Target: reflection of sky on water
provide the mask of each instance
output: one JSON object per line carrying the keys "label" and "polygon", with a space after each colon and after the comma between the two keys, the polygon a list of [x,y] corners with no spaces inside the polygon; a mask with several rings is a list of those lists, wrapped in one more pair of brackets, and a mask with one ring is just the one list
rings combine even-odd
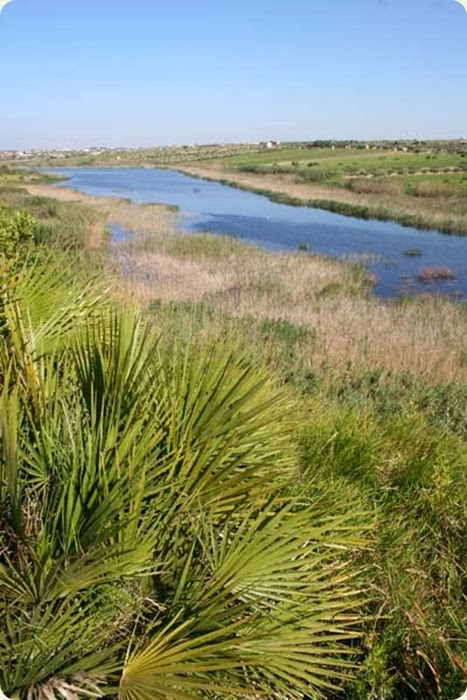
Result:
{"label": "reflection of sky on water", "polygon": [[[89,168],[65,169],[55,170],[70,178],[64,184],[89,194],[122,197],[141,203],[161,202],[178,206],[181,212],[189,215],[182,218],[182,226],[191,232],[209,231],[230,235],[272,250],[298,250],[300,243],[310,251],[335,257],[350,257],[371,254],[376,261],[369,264],[370,269],[377,275],[380,281],[375,288],[375,293],[384,296],[393,296],[401,292],[412,293],[419,291],[467,292],[467,237],[449,236],[432,231],[420,231],[389,222],[366,221],[306,207],[296,207],[272,202],[265,197],[216,183],[193,178],[171,170],[122,168]],[[448,267],[456,274],[456,280],[422,284],[415,280],[420,269],[427,266]],[[421,255],[409,256],[404,253],[411,249],[419,250]]]}

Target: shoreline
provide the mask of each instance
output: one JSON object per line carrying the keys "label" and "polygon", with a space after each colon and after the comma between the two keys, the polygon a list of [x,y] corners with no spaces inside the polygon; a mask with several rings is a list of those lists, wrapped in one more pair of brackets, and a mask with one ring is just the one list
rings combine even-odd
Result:
{"label": "shoreline", "polygon": [[207,181],[214,182],[265,197],[274,202],[291,206],[312,208],[351,218],[369,221],[391,222],[407,228],[447,235],[463,237],[467,236],[467,218],[458,215],[454,217],[441,213],[435,202],[428,205],[426,201],[421,209],[414,209],[412,202],[403,202],[400,209],[394,209],[394,197],[385,195],[372,195],[357,193],[341,188],[296,181],[295,177],[289,174],[262,174],[225,170],[220,167],[179,163],[172,165],[156,165],[152,164],[130,165],[115,164],[111,166],[92,165],[82,166],[97,169],[106,167],[169,170]]}
{"label": "shoreline", "polygon": [[134,234],[139,233],[149,235],[159,234],[163,231],[176,234],[181,232],[178,226],[177,220],[179,216],[178,209],[172,206],[161,203],[153,203],[141,204],[125,198],[93,195],[89,195],[71,187],[65,187],[48,183],[42,184],[23,184],[24,187],[31,196],[46,197],[64,202],[80,202],[88,205],[102,214],[105,218],[107,227],[117,225]]}
{"label": "shoreline", "polygon": [[[250,173],[234,173],[230,171],[217,171],[205,167],[176,165],[163,168],[176,171],[189,176],[221,184],[267,197],[271,201],[292,206],[320,209],[344,216],[365,220],[392,222],[402,226],[423,231],[433,231],[444,235],[467,236],[467,221],[447,219],[441,216],[437,222],[428,216],[405,210],[399,213],[389,210],[384,203],[369,202],[367,198],[344,191],[338,190],[334,192],[332,188],[293,182],[285,176],[267,175],[254,175]],[[306,190],[316,196],[306,197]],[[261,181],[266,182],[266,187],[260,187]]]}

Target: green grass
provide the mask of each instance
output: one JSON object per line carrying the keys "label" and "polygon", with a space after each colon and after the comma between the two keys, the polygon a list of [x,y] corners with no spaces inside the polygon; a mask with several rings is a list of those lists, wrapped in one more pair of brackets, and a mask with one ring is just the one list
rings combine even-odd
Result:
{"label": "green grass", "polygon": [[[345,186],[356,191],[370,192],[393,193],[395,188],[400,187],[402,192],[408,194],[417,194],[417,189],[421,182],[437,185],[446,196],[454,194],[466,196],[467,172],[462,172],[467,167],[467,161],[458,154],[436,154],[428,155],[401,152],[397,155],[389,152],[379,155],[370,150],[367,155],[362,155],[362,151],[345,151],[338,156],[334,156],[334,151],[320,152],[311,158],[303,155],[304,150],[291,152],[283,151],[274,155],[261,153],[223,159],[223,164],[241,172],[248,172],[260,174],[284,174],[295,175],[300,181],[325,184],[329,186]],[[378,178],[366,184],[366,189],[362,189],[366,181],[352,178]],[[451,173],[452,168],[461,172]],[[294,160],[289,160],[288,155]]]}
{"label": "green grass", "polygon": [[[322,616],[328,616],[359,669],[343,669],[352,677],[336,679],[342,669],[336,661],[323,677],[343,685],[344,691],[322,688],[325,700],[451,700],[463,693],[467,671],[467,388],[462,380],[436,381],[416,372],[391,371],[384,355],[361,366],[331,360],[332,345],[345,331],[341,324],[319,358],[320,328],[286,318],[285,305],[292,292],[264,257],[250,279],[257,297],[281,298],[280,317],[229,313],[208,295],[200,301],[152,302],[146,313],[115,309],[92,278],[102,276],[102,258],[82,255],[87,227],[101,220],[90,207],[29,196],[13,183],[3,183],[0,199],[8,207],[28,210],[47,234],[18,276],[3,268],[0,280],[0,447],[1,548],[0,605],[14,591],[14,603],[9,604],[7,633],[0,641],[2,689],[24,696],[32,685],[39,700],[70,683],[113,696],[124,668],[121,700],[154,697],[187,698],[195,690],[218,697],[244,697],[245,688],[299,699],[314,692],[309,641],[321,638],[318,657],[328,650]],[[204,234],[133,239],[136,252],[161,252],[183,261],[206,261],[216,269],[252,259],[252,250],[237,240]],[[464,334],[465,309],[440,300],[409,300],[378,308],[382,319],[393,310],[442,328],[450,313],[458,334]],[[364,324],[363,311],[377,307],[356,281],[346,281],[306,297],[306,307],[315,310],[326,302],[327,323],[351,299],[355,299],[354,315]],[[445,340],[445,354],[456,352],[457,372],[467,367],[467,351]],[[365,342],[382,333],[374,315]],[[244,664],[238,673],[228,666],[232,660]]]}
{"label": "green grass", "polygon": [[32,171],[28,169],[5,165],[0,165],[0,185],[10,185],[15,184],[20,185],[26,183],[51,183],[60,180],[60,178],[51,174]]}
{"label": "green grass", "polygon": [[[8,207],[12,210],[26,210],[31,213],[35,220],[35,236],[36,242],[62,250],[69,249],[79,250],[86,246],[90,231],[96,231],[95,237],[98,238],[97,231],[104,239],[106,227],[103,216],[90,207],[78,202],[63,202],[47,197],[30,195],[24,187],[18,186],[18,180],[13,184],[0,184],[0,204]],[[32,182],[36,182],[33,178]]]}
{"label": "green grass", "polygon": [[224,260],[232,256],[236,258],[248,256],[250,246],[229,235],[223,236],[207,231],[203,233],[192,234],[181,234],[163,237],[134,237],[127,246],[134,252],[153,252],[160,251],[182,259],[193,257]]}
{"label": "green grass", "polygon": [[[353,173],[360,170],[381,171],[429,168],[435,170],[452,167],[461,167],[465,160],[459,153],[432,153],[394,152],[390,150],[372,151],[374,150],[346,149],[314,148],[310,149],[302,148],[282,148],[255,153],[233,156],[223,159],[226,165],[241,169],[253,166],[263,166],[269,168],[289,167],[294,170],[315,167],[324,170],[338,170],[345,173]],[[295,161],[298,165],[293,167]]]}
{"label": "green grass", "polygon": [[[354,409],[316,399],[309,408],[312,416],[302,435],[301,443],[304,468],[352,486],[358,483],[360,496],[373,504],[378,517],[377,544],[369,559],[372,566],[372,585],[381,593],[381,608],[386,616],[379,621],[377,634],[369,635],[367,669],[357,697],[364,698],[379,692],[378,697],[415,698],[420,696],[450,698],[461,687],[463,674],[462,660],[467,655],[467,639],[465,635],[465,560],[467,553],[465,534],[467,482],[467,446],[465,440],[435,428],[414,410],[407,414],[377,416],[369,409]],[[383,656],[384,664],[379,664],[378,673],[370,673],[370,661],[375,652]]]}

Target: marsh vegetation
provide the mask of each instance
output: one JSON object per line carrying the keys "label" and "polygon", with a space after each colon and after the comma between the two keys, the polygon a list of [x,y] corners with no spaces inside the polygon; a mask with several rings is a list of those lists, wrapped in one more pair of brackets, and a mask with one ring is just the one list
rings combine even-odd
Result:
{"label": "marsh vegetation", "polygon": [[26,161],[36,165],[65,166],[174,167],[199,176],[226,181],[237,186],[264,193],[278,201],[306,205],[366,219],[390,220],[421,229],[435,229],[448,233],[467,234],[467,143],[459,141],[378,141],[374,142],[340,141],[321,141],[279,144],[270,143],[252,144],[209,145],[128,150],[110,150],[93,157],[70,153],[58,159],[52,155]]}
{"label": "marsh vegetation", "polygon": [[[433,292],[445,293],[457,298],[467,293],[467,270],[463,261],[467,256],[467,239],[461,236],[446,236],[434,230],[428,233],[391,222],[364,221],[304,206],[292,206],[271,201],[268,197],[188,176],[182,173],[160,168],[64,168],[54,171],[67,179],[62,189],[71,188],[109,198],[118,195],[143,203],[163,202],[179,208],[181,224],[185,230],[198,233],[208,230],[236,237],[269,250],[309,252],[357,261],[366,266],[370,277],[374,280],[374,293],[381,298]],[[425,278],[422,283],[419,276],[423,268],[450,268],[453,276]],[[123,231],[114,229],[115,235],[126,237]],[[419,251],[419,255],[406,255],[407,251]]]}
{"label": "marsh vegetation", "polygon": [[[254,697],[307,697],[396,700],[424,697],[450,700],[462,691],[467,669],[466,585],[467,581],[467,316],[464,305],[437,296],[382,302],[372,297],[365,270],[357,265],[298,253],[274,255],[229,238],[180,234],[173,209],[61,193],[53,200],[45,184],[11,180],[1,186],[0,378],[1,382],[0,477],[0,606],[6,629],[0,640],[0,685],[7,695],[40,700],[118,696],[124,700]],[[125,242],[113,246],[105,229],[116,223],[133,234]]]}

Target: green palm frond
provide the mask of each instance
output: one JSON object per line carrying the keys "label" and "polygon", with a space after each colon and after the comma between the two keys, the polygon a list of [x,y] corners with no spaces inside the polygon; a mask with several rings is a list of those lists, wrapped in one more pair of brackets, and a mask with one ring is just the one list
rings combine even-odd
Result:
{"label": "green palm frond", "polygon": [[155,696],[180,698],[208,690],[218,693],[255,694],[261,692],[271,695],[287,692],[289,696],[300,697],[304,693],[310,695],[338,685],[352,669],[350,640],[358,636],[361,619],[359,612],[364,596],[358,585],[357,573],[348,553],[363,545],[360,514],[333,517],[314,511],[321,523],[315,527],[313,510],[294,511],[291,505],[275,509],[275,503],[270,503],[268,508],[260,512],[245,513],[243,520],[218,527],[205,516],[199,523],[196,545],[190,547],[185,560],[173,575],[173,594],[167,598],[169,612],[185,621],[176,626],[176,631],[159,632],[150,643],[134,650],[125,668],[122,684],[122,696],[125,700]]}
{"label": "green palm frond", "polygon": [[78,597],[62,602],[28,607],[8,606],[2,610],[2,634],[0,638],[0,686],[7,695],[22,694],[33,686],[38,685],[56,677],[67,677],[77,673],[84,674],[90,679],[110,678],[118,672],[117,651],[122,642],[113,626],[116,616],[110,605],[95,608],[92,603]]}
{"label": "green palm frond", "polygon": [[101,313],[103,308],[102,295],[98,283],[94,280],[83,281],[64,259],[62,268],[57,260],[51,261],[38,259],[29,265],[22,267],[10,283],[8,294],[4,296],[1,312],[3,323],[8,330],[11,346],[36,358],[53,351],[59,346],[63,346],[76,332],[80,324],[86,321],[92,313]]}
{"label": "green palm frond", "polygon": [[299,476],[293,448],[295,425],[290,397],[227,341],[190,342],[183,346],[158,339],[147,320],[137,311],[118,312],[97,303],[92,282],[73,303],[73,285],[66,273],[33,267],[18,274],[11,296],[2,295],[0,351],[0,613],[6,621],[6,633],[0,641],[0,684],[4,691],[34,700],[70,699],[120,693],[122,700],[186,700],[200,695],[318,697],[327,687],[336,687],[352,668],[352,640],[359,632],[359,608],[366,597],[359,585],[358,551],[364,544],[365,514],[338,506],[330,516],[329,501],[318,496],[305,502],[290,497]]}
{"label": "green palm frond", "polygon": [[99,434],[89,428],[89,416],[79,401],[69,401],[67,405],[56,401],[42,417],[40,424],[30,423],[20,409],[17,394],[6,389],[0,397],[3,408],[1,419],[3,458],[0,462],[0,490],[4,512],[3,559],[0,563],[0,590],[6,599],[20,599],[32,601],[49,600],[120,577],[154,570],[153,556],[156,533],[144,529],[137,538],[133,533],[142,524],[146,471],[135,464],[132,452],[119,462],[119,451],[113,442],[104,449]]}
{"label": "green palm frond", "polygon": [[251,365],[238,349],[230,347],[226,341],[208,342],[204,347],[176,345],[169,351],[161,349],[158,360],[156,397],[164,407],[169,417],[165,425],[164,452],[171,460],[170,479],[183,483],[181,508],[188,509],[201,503],[215,505],[221,511],[234,509],[241,501],[254,499],[259,492],[263,499],[269,487],[274,491],[297,474],[291,448],[294,423],[291,417],[290,402],[286,393],[274,387],[264,371]]}

